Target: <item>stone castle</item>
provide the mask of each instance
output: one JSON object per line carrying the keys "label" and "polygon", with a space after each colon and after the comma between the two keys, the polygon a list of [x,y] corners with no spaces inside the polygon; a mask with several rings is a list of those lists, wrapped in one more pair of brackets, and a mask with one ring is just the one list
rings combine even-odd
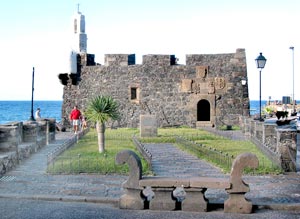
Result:
{"label": "stone castle", "polygon": [[216,127],[225,125],[230,126],[238,124],[241,116],[249,116],[249,100],[248,91],[246,57],[244,49],[237,49],[235,53],[221,54],[208,54],[186,55],[186,65],[177,64],[176,55],[143,55],[142,64],[136,64],[135,54],[111,54],[105,55],[105,62],[103,66],[94,62],[95,55],[86,53],[87,41],[84,16],[78,11],[74,21],[75,48],[70,57],[70,72],[59,75],[59,79],[64,86],[62,113],[62,120],[68,125],[68,117],[74,105],[78,106],[83,113],[90,99],[97,95],[110,95],[120,104],[121,119],[109,125],[120,127],[139,127],[140,115],[155,115],[159,127],[181,126],[198,127],[207,126]]}

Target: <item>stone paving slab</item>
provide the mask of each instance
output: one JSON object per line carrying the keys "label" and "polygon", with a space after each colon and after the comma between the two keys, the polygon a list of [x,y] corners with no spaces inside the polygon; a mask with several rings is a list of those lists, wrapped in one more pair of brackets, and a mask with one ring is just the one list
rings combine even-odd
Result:
{"label": "stone paving slab", "polygon": [[[34,199],[55,200],[89,201],[92,202],[117,202],[119,198],[123,193],[121,186],[128,176],[116,175],[99,175],[95,174],[65,175],[48,175],[46,172],[47,162],[46,155],[74,136],[72,133],[58,133],[55,141],[41,149],[21,164],[14,170],[9,172],[0,179],[0,197],[30,198]],[[300,210],[300,176],[298,172],[293,174],[274,176],[244,176],[245,182],[250,184],[251,191],[245,196],[251,199],[254,205],[291,206]],[[179,150],[171,144],[147,144],[147,147],[153,155],[153,165],[154,171],[158,176],[185,177],[197,176],[222,177],[229,177],[223,174],[219,169]],[[227,193],[222,189],[208,189],[206,195],[211,203],[223,203],[228,197]]]}
{"label": "stone paving slab", "polygon": [[[152,155],[153,159],[152,167],[155,174],[159,176],[195,177],[199,176],[224,178],[228,178],[229,175],[224,174],[217,168],[205,162],[198,159],[194,156],[180,150],[171,144],[146,144],[144,145]],[[247,198],[251,199],[253,203],[258,205],[287,203],[300,204],[300,174],[294,173],[288,175],[268,176],[244,176],[244,181],[250,185],[250,192],[246,194]],[[206,196],[212,203],[223,203],[228,197],[228,195],[224,189],[207,189]]]}
{"label": "stone paving slab", "polygon": [[144,144],[145,148],[152,154],[152,167],[155,174],[159,176],[185,177],[206,176],[224,176],[221,171],[217,168],[206,162],[200,160],[196,157],[178,149],[171,144]]}
{"label": "stone paving slab", "polygon": [[69,197],[78,196],[84,196],[96,198],[104,198],[109,197],[118,199],[122,193],[121,183],[125,181],[128,178],[126,176],[112,175],[105,176],[95,175],[57,175],[51,176],[45,175],[43,176],[17,176],[11,181],[0,181],[0,196],[3,197],[13,194],[17,196],[43,195],[58,196],[62,198],[69,196]]}

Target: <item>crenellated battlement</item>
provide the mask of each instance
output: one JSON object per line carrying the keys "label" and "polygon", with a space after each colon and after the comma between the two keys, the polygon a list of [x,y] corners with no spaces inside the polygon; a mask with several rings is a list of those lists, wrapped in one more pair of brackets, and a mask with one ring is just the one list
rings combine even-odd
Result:
{"label": "crenellated battlement", "polygon": [[[105,61],[104,59],[105,66],[124,66],[135,65],[136,63],[136,58],[135,54],[105,54]],[[165,55],[153,54],[149,54],[147,55],[143,55],[142,58],[142,65],[162,66],[174,65],[176,64],[176,60],[175,55]]]}
{"label": "crenellated battlement", "polygon": [[[179,65],[188,66],[204,65],[202,64],[211,60],[215,61],[216,59],[222,63],[228,62],[234,64],[240,62],[245,62],[246,58],[245,53],[245,49],[237,49],[235,53],[213,54],[186,54],[186,65],[181,64]],[[161,54],[148,54],[142,56],[142,61],[141,65],[163,66],[176,65],[178,60],[175,55]],[[136,65],[136,54],[104,54],[104,66],[123,66]],[[83,53],[78,55],[77,62],[82,66],[91,66],[96,65],[95,60],[94,61],[96,55],[92,54]]]}
{"label": "crenellated battlement", "polygon": [[153,54],[151,55],[143,55],[143,63],[141,64],[145,65],[160,66],[165,66],[174,65],[176,64],[176,60],[175,55],[159,55]]}
{"label": "crenellated battlement", "polygon": [[135,56],[135,54],[106,54],[105,57],[105,65],[108,66],[117,65],[122,66],[135,65],[136,61]]}

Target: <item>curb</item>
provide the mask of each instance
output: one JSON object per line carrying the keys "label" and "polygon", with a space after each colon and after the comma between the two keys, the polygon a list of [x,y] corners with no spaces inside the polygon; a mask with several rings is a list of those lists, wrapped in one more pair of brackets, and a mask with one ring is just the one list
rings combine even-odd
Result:
{"label": "curb", "polygon": [[271,210],[288,211],[300,211],[300,203],[296,203],[294,204],[275,204],[259,205],[258,205],[253,206],[258,209],[266,209]]}
{"label": "curb", "polygon": [[[119,198],[100,197],[100,198],[96,197],[78,196],[67,196],[45,195],[21,195],[17,194],[1,195],[0,193],[0,198],[19,199],[35,200],[50,201],[74,202],[98,203],[99,204],[110,204],[116,207],[120,206],[119,205]],[[260,204],[262,205],[257,204],[253,204],[253,210],[257,209],[259,210],[264,209],[282,211],[300,211],[300,203],[296,203],[292,204]],[[212,205],[219,204],[221,203],[211,203]]]}
{"label": "curb", "polygon": [[107,204],[111,204],[117,206],[118,206],[119,200],[118,198],[114,198],[102,197],[101,198],[95,197],[75,196],[66,196],[46,195],[23,195],[15,194],[1,195],[0,193],[0,198],[20,199],[38,200],[49,201],[54,201],[73,202],[81,202],[94,203]]}

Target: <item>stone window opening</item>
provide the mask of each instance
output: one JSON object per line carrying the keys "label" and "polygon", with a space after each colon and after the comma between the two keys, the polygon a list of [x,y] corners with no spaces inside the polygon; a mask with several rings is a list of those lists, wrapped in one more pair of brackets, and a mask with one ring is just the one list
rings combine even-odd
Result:
{"label": "stone window opening", "polygon": [[136,100],[137,98],[137,88],[133,87],[131,89],[131,98],[129,99],[133,100]]}
{"label": "stone window opening", "polygon": [[140,98],[139,97],[139,92],[140,94],[139,87],[135,86],[133,86],[129,88],[129,98],[131,102],[135,103],[139,103]]}

